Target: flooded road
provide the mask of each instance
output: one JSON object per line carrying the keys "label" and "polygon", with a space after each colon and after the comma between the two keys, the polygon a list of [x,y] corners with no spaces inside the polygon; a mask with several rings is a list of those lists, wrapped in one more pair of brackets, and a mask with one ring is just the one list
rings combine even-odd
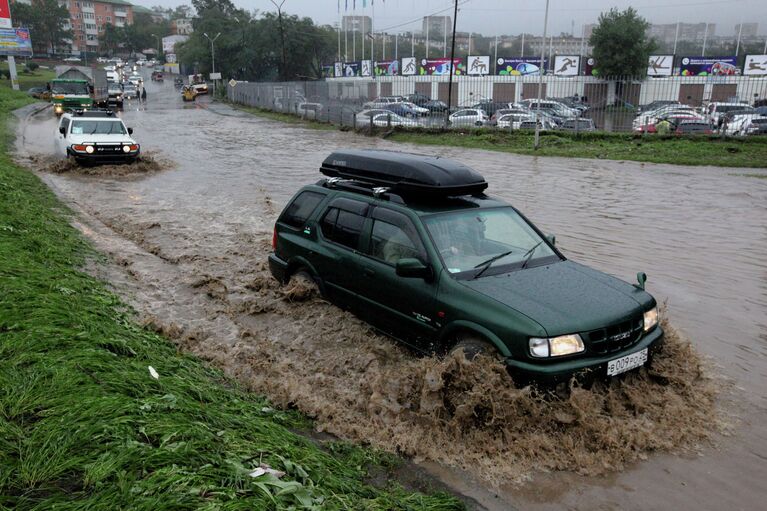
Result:
{"label": "flooded road", "polygon": [[[660,301],[668,300],[670,319],[733,385],[721,401],[732,421],[731,435],[714,437],[715,444],[684,455],[656,454],[623,460],[603,459],[606,469],[597,476],[558,470],[555,463],[527,467],[522,457],[517,472],[500,472],[495,491],[465,470],[445,468],[436,452],[417,461],[487,509],[760,509],[767,494],[767,229],[767,171],[533,157],[460,149],[411,146],[334,131],[314,130],[256,118],[203,98],[195,105],[183,104],[170,82],[148,85],[148,103],[127,103],[123,117],[142,146],[175,163],[170,170],[134,177],[109,177],[42,174],[45,181],[80,214],[78,225],[117,265],[102,270],[150,324],[192,351],[210,359],[285,407],[299,403],[332,432],[343,432],[344,410],[364,408],[385,423],[388,415],[402,412],[385,397],[404,393],[413,381],[369,380],[359,369],[379,364],[383,377],[393,368],[417,369],[425,363],[386,340],[368,341],[376,336],[339,309],[299,296],[285,297],[264,269],[274,217],[298,187],[319,178],[319,164],[332,149],[347,147],[375,147],[444,155],[459,160],[480,171],[490,183],[490,193],[512,202],[545,232],[556,234],[558,245],[567,256],[633,283],[637,270],[648,273],[648,289]],[[19,141],[22,154],[50,153],[55,124],[49,111],[28,118]],[[335,369],[321,372],[306,359],[268,355],[285,350],[303,355],[309,352]],[[425,437],[401,434],[399,451],[412,455]],[[333,387],[338,407],[329,407],[321,391]],[[381,399],[360,404],[360,388]],[[511,485],[498,480],[513,475],[524,483]],[[376,437],[360,425],[359,437]],[[586,461],[597,468],[599,458]],[[619,428],[607,421],[600,426]]]}

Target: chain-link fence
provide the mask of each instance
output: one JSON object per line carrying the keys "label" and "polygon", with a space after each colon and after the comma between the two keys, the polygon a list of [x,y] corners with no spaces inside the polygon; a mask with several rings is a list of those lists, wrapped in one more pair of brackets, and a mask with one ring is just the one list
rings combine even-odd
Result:
{"label": "chain-link fence", "polygon": [[[419,127],[482,127],[498,129],[534,129],[537,123],[543,130],[629,132],[674,131],[678,133],[718,133],[737,136],[767,133],[767,77],[730,76],[642,78],[620,77],[610,79],[581,76],[568,78],[549,76],[519,76],[455,77],[451,85],[446,76],[416,76],[412,77],[343,78],[318,81],[270,83],[232,82],[227,86],[227,99],[241,104],[295,115],[341,126],[360,128]],[[448,93],[452,96],[448,113]]]}

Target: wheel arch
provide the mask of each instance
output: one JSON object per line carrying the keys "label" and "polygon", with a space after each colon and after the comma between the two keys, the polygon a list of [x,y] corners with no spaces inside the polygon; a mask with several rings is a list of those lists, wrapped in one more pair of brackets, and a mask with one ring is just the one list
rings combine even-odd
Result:
{"label": "wheel arch", "polygon": [[293,275],[299,271],[304,270],[310,274],[317,284],[320,289],[320,292],[324,295],[325,291],[324,286],[324,282],[314,266],[309,261],[302,257],[294,257],[288,261],[284,277],[284,283],[287,283]]}
{"label": "wheel arch", "polygon": [[462,335],[475,335],[492,344],[503,357],[510,357],[511,353],[504,342],[490,330],[483,326],[476,323],[464,320],[458,320],[452,322],[445,326],[440,334],[440,344],[449,350],[457,343],[457,339]]}

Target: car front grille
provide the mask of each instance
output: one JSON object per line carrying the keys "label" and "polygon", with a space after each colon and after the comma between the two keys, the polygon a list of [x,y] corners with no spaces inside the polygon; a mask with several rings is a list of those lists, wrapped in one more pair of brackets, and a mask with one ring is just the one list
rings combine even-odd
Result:
{"label": "car front grille", "polygon": [[99,155],[122,154],[123,152],[121,144],[117,144],[113,145],[95,145],[95,154]]}
{"label": "car front grille", "polygon": [[583,334],[592,352],[596,354],[607,354],[620,351],[630,347],[636,343],[641,336],[643,325],[643,316],[641,315],[614,325],[589,331]]}

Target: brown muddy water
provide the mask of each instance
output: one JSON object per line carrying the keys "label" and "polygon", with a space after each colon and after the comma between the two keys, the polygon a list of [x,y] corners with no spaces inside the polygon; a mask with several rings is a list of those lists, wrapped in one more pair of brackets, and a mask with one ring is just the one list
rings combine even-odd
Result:
{"label": "brown muddy water", "polygon": [[[259,119],[202,98],[196,105],[183,104],[171,84],[149,84],[147,105],[127,104],[123,117],[144,149],[173,164],[168,170],[130,176],[41,173],[42,178],[79,214],[77,224],[115,264],[100,269],[152,328],[162,331],[186,349],[208,359],[282,406],[294,406],[316,418],[317,429],[405,454],[459,492],[489,509],[760,509],[767,494],[767,396],[767,179],[743,175],[742,170],[519,156],[481,151],[400,145],[346,133],[313,130]],[[487,176],[492,193],[514,203],[546,232],[556,233],[561,250],[569,257],[632,282],[639,269],[649,274],[648,289],[660,301],[668,300],[669,344],[653,369],[592,390],[574,389],[567,395],[544,396],[510,387],[503,373],[489,361],[471,365],[457,359],[418,358],[300,287],[281,289],[270,277],[265,263],[274,218],[299,185],[318,179],[318,166],[330,150],[342,147],[380,147],[443,155],[463,161]],[[25,117],[18,142],[21,157],[40,159],[50,153],[55,125],[50,111]],[[724,389],[715,408],[716,389]]]}

